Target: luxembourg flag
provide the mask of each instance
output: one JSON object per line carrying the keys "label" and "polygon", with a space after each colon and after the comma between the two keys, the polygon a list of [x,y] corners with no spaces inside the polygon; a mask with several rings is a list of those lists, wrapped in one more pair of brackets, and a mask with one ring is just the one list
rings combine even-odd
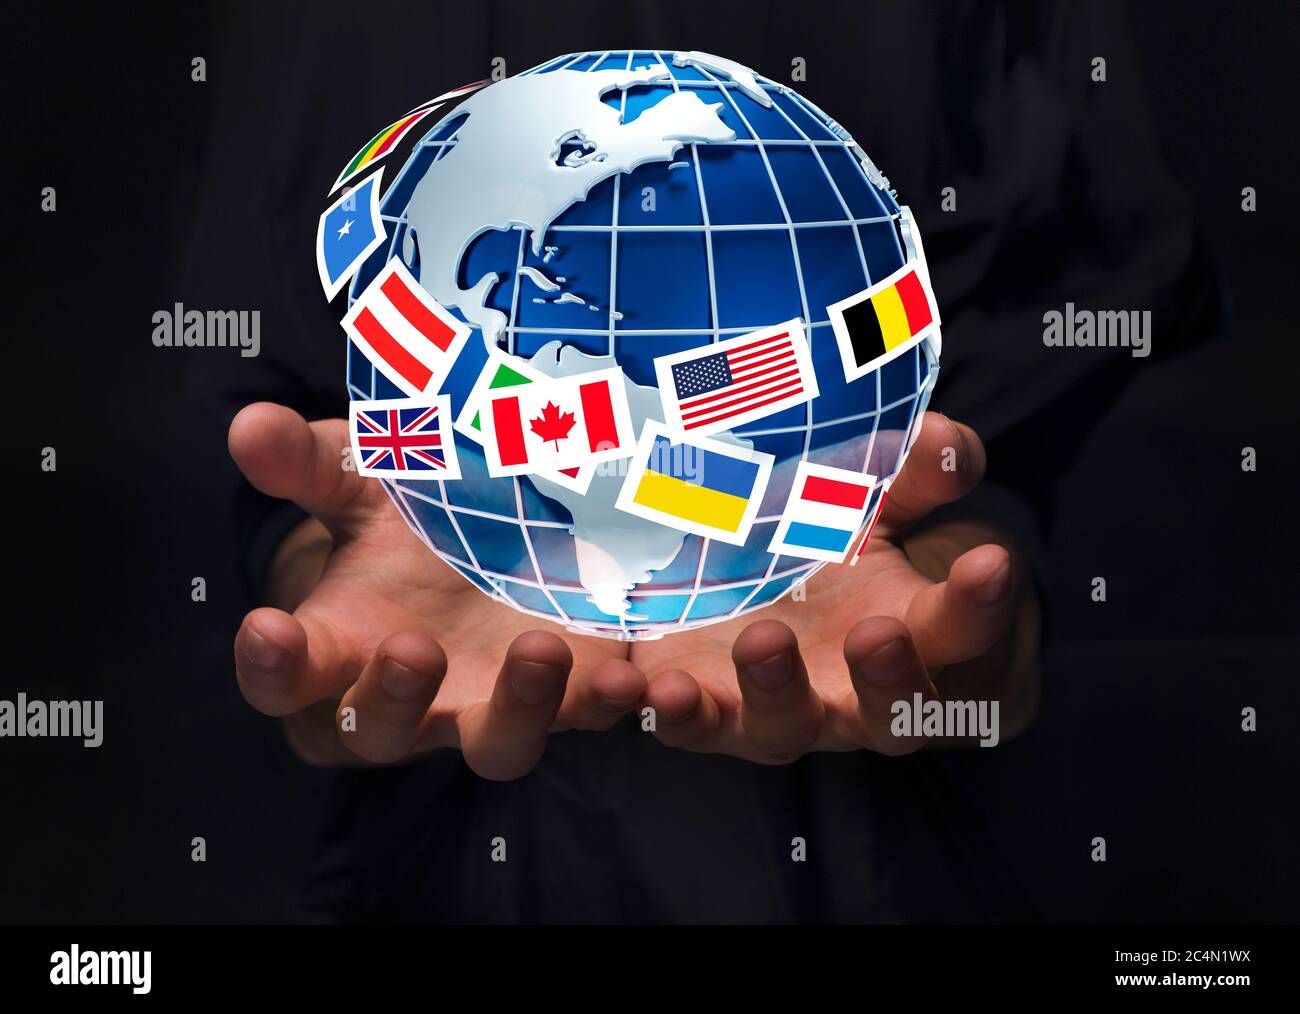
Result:
{"label": "luxembourg flag", "polygon": [[787,504],[768,550],[772,554],[843,564],[853,540],[862,527],[871,493],[878,480],[873,476],[834,467],[802,461],[799,465]]}

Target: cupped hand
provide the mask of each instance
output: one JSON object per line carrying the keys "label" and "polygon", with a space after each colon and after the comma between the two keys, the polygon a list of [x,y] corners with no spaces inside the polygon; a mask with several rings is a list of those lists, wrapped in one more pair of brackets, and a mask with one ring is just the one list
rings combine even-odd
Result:
{"label": "cupped hand", "polygon": [[262,713],[285,718],[286,733],[299,755],[317,764],[390,763],[438,746],[460,748],[469,766],[485,778],[504,779],[524,775],[541,757],[551,730],[608,728],[637,704],[647,686],[622,643],[538,628],[537,621],[489,599],[448,566],[440,565],[401,519],[379,484],[343,467],[348,424],[338,419],[310,423],[287,408],[262,402],[245,408],[232,422],[228,438],[230,453],[249,482],[264,493],[298,503],[311,517],[279,548],[271,577],[273,598],[281,608],[259,608],[247,614],[235,639],[236,676],[245,698]]}
{"label": "cupped hand", "polygon": [[856,567],[829,565],[808,581],[802,601],[789,596],[764,610],[762,620],[739,619],[634,644],[630,659],[650,682],[643,702],[655,710],[655,734],[664,744],[770,763],[787,762],[811,751],[867,749],[893,755],[918,750],[927,740],[892,732],[894,701],[938,698],[937,678],[947,691],[1007,697],[1002,720],[1004,737],[1026,725],[1037,697],[1037,606],[1031,587],[1003,544],[981,544],[993,532],[967,524],[932,530],[908,541],[908,529],[938,506],[960,498],[980,480],[985,466],[984,446],[970,428],[929,412],[916,443],[889,492],[882,515]]}

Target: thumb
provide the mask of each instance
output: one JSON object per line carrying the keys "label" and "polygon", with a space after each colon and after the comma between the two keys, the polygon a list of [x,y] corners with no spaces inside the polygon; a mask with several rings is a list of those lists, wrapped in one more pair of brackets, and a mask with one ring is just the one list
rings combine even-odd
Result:
{"label": "thumb", "polygon": [[294,502],[321,521],[333,532],[353,524],[373,508],[378,484],[367,482],[357,471],[344,469],[343,449],[348,445],[347,423],[340,418],[308,423],[299,414],[284,406],[263,402],[244,407],[232,421],[228,434],[228,448],[234,461],[251,484],[265,494]]}

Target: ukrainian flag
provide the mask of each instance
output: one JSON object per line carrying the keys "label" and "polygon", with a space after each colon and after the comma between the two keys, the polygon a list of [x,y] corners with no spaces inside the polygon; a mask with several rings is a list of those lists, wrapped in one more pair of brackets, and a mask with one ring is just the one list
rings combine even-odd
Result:
{"label": "ukrainian flag", "polygon": [[655,441],[645,472],[637,487],[632,501],[646,508],[699,525],[734,534],[740,530],[761,471],[759,463],[740,459],[691,444],[675,444],[660,435]]}

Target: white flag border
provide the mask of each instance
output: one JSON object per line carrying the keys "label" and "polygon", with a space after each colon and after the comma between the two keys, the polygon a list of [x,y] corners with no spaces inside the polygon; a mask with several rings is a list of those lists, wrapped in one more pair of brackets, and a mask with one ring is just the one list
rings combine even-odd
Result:
{"label": "white flag border", "polygon": [[[866,517],[872,494],[880,481],[879,477],[869,474],[803,460],[798,465],[782,515],[767,551],[773,554],[843,565],[854,546]],[[792,511],[799,502],[805,479],[810,476],[860,485],[865,480],[867,491],[862,507],[857,512],[857,519],[851,528],[844,550],[839,553],[804,546],[786,545],[785,538],[793,520]]]}
{"label": "white flag border", "polygon": [[[399,257],[393,257],[384,265],[350,307],[341,322],[341,326],[375,369],[381,373],[410,398],[418,398],[439,390],[445,381],[471,334],[470,327],[450,313],[415,279]],[[430,343],[431,352],[422,357],[417,350],[407,349],[414,357],[431,370],[431,377],[425,388],[421,389],[409,383],[378,354],[355,326],[355,320],[364,309],[371,308],[368,301],[388,299],[379,290],[383,283],[394,274],[399,275],[418,300],[453,331],[453,339],[444,353]]]}
{"label": "white flag border", "polygon": [[549,479],[552,473],[562,468],[594,466],[602,462],[628,457],[635,442],[635,431],[627,396],[625,376],[621,367],[613,367],[560,377],[544,377],[536,386],[540,388],[561,383],[579,385],[604,379],[609,381],[611,400],[619,442],[616,447],[592,452],[580,445],[570,452],[578,460],[551,463],[539,470],[535,463],[507,466],[501,464],[495,433],[494,417],[489,407],[497,400],[515,397],[522,391],[531,391],[535,385],[518,385],[500,390],[484,400],[481,413],[482,445],[488,474],[495,478],[537,474]]}
{"label": "white flag border", "polygon": [[[451,413],[451,400],[449,395],[437,395],[432,397],[366,400],[352,400],[349,405],[349,437],[354,464],[359,474],[365,477],[418,482],[445,480],[452,481],[461,479],[461,471],[452,428],[447,423]],[[396,409],[430,408],[436,405],[438,409],[439,432],[443,440],[443,450],[447,468],[443,471],[411,475],[396,469],[384,469],[368,468],[362,464],[363,456],[358,442],[357,415],[359,411],[385,411]]]}
{"label": "white flag border", "polygon": [[[647,418],[614,507],[623,512],[683,532],[738,546],[746,544],[765,496],[775,461],[775,455],[738,446],[710,437],[694,434],[684,438],[662,423]],[[759,472],[740,525],[735,533],[661,512],[634,502],[636,489],[645,473],[651,449],[659,435],[676,444],[687,444],[759,465]]]}
{"label": "white flag border", "polygon": [[[484,446],[482,433],[472,427],[471,422],[475,415],[481,411],[481,403],[489,389],[488,385],[498,366],[504,365],[535,382],[552,379],[521,358],[505,352],[498,346],[493,346],[489,351],[483,368],[462,405],[461,411],[452,426],[465,437],[480,447]],[[548,481],[579,495],[586,495],[598,467],[592,461],[581,465],[577,476],[570,477],[558,471],[552,472],[530,473],[530,478]]]}
{"label": "white flag border", "polygon": [[[901,267],[882,280],[859,292],[827,306],[827,312],[835,337],[846,382],[850,383],[872,373],[912,349],[941,328],[941,322],[927,267],[922,256],[910,259]],[[931,323],[918,333],[894,348],[861,366],[857,366],[853,353],[851,337],[843,314],[845,310],[868,300],[873,296],[894,284],[907,273],[915,270],[927,300],[931,315]]]}
{"label": "white flag border", "polygon": [[[390,151],[378,156],[369,163],[360,167],[348,175],[346,165],[330,188],[329,193],[333,193],[349,180],[365,170],[367,166],[380,159],[388,158],[392,148],[396,147],[407,134],[426,120],[428,116],[441,107],[443,103],[432,100],[437,104],[432,104],[427,107],[418,107],[402,115],[393,123],[398,123],[413,116],[417,113],[424,113],[421,117],[408,125],[392,138],[391,142]],[[352,156],[355,158],[359,151]]]}
{"label": "white flag border", "polygon": [[[318,276],[327,297],[327,301],[332,301],[351,280],[359,268],[375,250],[388,240],[380,211],[380,192],[384,167],[381,166],[329,205],[319,218],[316,242],[316,261]],[[324,235],[326,218],[354,193],[372,180],[374,184],[370,192],[370,206],[368,210],[375,236],[334,283],[330,282],[324,255]]]}
{"label": "white flag border", "polygon": [[[804,321],[797,317],[786,321],[718,342],[700,346],[655,358],[653,362],[666,424],[675,436],[707,436],[736,429],[749,423],[814,399],[820,393]],[[687,430],[682,420],[680,405],[672,375],[672,367],[681,363],[694,360],[772,336],[785,331],[789,332],[798,370],[804,382],[804,390],[774,403],[749,410],[741,415]]]}

